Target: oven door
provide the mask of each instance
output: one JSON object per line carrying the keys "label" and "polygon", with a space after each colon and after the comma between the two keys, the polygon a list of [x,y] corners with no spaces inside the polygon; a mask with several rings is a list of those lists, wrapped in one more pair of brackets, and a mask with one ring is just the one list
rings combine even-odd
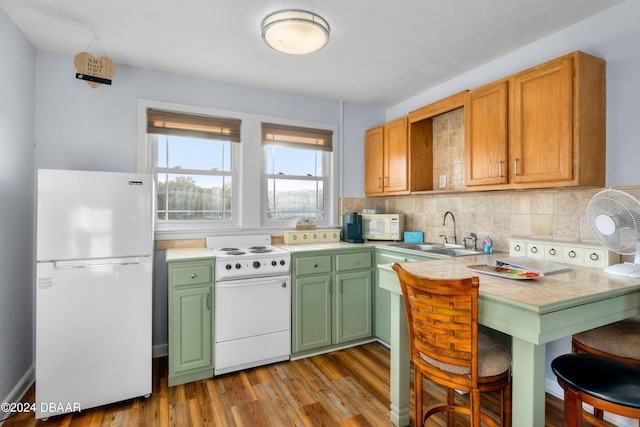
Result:
{"label": "oven door", "polygon": [[290,341],[291,293],[289,275],[215,282],[215,370],[218,374],[280,360],[288,359],[290,354]]}

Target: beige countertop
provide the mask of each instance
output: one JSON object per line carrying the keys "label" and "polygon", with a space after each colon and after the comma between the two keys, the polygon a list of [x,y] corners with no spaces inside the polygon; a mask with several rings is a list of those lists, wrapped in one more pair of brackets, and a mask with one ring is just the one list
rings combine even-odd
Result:
{"label": "beige countertop", "polygon": [[[561,308],[567,303],[576,304],[576,298],[586,303],[599,298],[599,294],[608,293],[615,295],[637,292],[640,287],[640,279],[629,278],[611,275],[604,273],[603,269],[569,264],[571,271],[546,275],[540,278],[524,280],[518,280],[492,276],[468,269],[467,265],[480,264],[495,264],[495,259],[506,254],[485,254],[472,256],[456,257],[402,264],[404,268],[412,273],[437,278],[461,278],[475,276],[480,277],[480,296],[486,298],[498,297],[508,299],[513,303],[520,304],[524,308],[538,312],[550,312]],[[388,289],[397,292],[399,289]]]}
{"label": "beige countertop", "polygon": [[198,247],[194,248],[171,248],[166,250],[166,262],[181,260],[195,259],[210,258],[214,258],[214,255],[205,247]]}

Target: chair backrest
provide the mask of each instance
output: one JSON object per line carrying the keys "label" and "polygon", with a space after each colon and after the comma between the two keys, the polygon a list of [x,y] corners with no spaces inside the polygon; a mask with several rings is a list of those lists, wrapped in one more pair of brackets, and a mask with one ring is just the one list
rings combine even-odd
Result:
{"label": "chair backrest", "polygon": [[433,368],[434,374],[438,375],[438,371],[446,371],[445,377],[452,382],[474,388],[478,387],[478,334],[477,317],[479,277],[460,279],[434,279],[415,275],[407,271],[397,262],[391,266],[397,273],[402,290],[409,332],[411,360],[422,364],[426,361]]}

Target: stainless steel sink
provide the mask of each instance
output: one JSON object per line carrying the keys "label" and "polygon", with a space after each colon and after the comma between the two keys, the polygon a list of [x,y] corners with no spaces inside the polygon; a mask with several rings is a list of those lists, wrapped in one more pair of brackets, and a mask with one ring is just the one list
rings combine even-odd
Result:
{"label": "stainless steel sink", "polygon": [[484,252],[482,251],[470,249],[448,248],[435,248],[433,249],[424,250],[424,252],[439,254],[451,256],[456,257],[460,256],[473,255],[481,254]]}
{"label": "stainless steel sink", "polygon": [[431,243],[399,243],[390,245],[390,246],[403,249],[419,251],[421,252],[437,254],[455,257],[481,254],[485,252],[479,250],[467,249],[460,245],[454,245]]}

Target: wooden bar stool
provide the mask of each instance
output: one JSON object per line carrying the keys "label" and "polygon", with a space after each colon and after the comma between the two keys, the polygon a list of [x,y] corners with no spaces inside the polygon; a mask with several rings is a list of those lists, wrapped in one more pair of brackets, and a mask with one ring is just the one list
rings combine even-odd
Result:
{"label": "wooden bar stool", "polygon": [[581,427],[583,419],[595,426],[610,426],[613,425],[583,410],[582,403],[586,403],[598,409],[615,414],[640,420],[640,366],[615,359],[595,355],[571,353],[560,356],[552,361],[551,367],[564,391],[564,407],[565,427]]}
{"label": "wooden bar stool", "polygon": [[604,326],[573,335],[572,340],[572,348],[573,352],[599,355],[614,358],[638,365],[640,365],[640,316],[636,316]]}
{"label": "wooden bar stool", "polygon": [[[573,335],[572,340],[572,351],[576,353],[597,355],[617,359],[640,366],[640,315]],[[603,411],[598,409],[594,408],[594,414],[598,419],[603,419]]]}
{"label": "wooden bar stool", "polygon": [[[415,418],[416,426],[422,426],[431,415],[442,412],[447,414],[447,426],[453,426],[455,412],[470,416],[470,426],[479,427],[482,422],[494,427],[499,425],[491,416],[481,411],[480,394],[484,392],[501,391],[500,427],[511,427],[511,359],[508,349],[487,336],[478,333],[478,297],[479,277],[460,279],[433,279],[413,274],[396,262],[391,266],[397,273],[402,290],[409,332],[410,358],[414,366]],[[423,409],[423,376],[447,388],[447,401],[433,404]],[[457,405],[455,401],[455,389],[469,392],[469,406]]]}

